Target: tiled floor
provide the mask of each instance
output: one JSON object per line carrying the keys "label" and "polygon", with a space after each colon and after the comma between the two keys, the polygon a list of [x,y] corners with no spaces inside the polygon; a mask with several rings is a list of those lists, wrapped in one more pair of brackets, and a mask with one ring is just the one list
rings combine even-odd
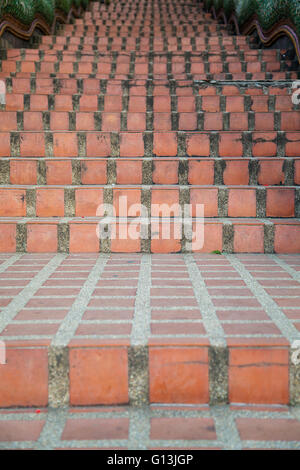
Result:
{"label": "tiled floor", "polygon": [[73,339],[125,339],[134,344],[139,341],[149,341],[167,343],[171,340],[180,343],[181,339],[203,338],[212,343],[219,341],[224,344],[233,344],[247,340],[254,345],[263,341],[284,344],[300,337],[300,255],[220,255],[208,254],[168,255],[114,254],[110,255],[86,254],[71,255],[59,254],[24,254],[12,255],[0,254],[0,336],[3,341],[43,340],[49,344],[63,343],[67,345]]}
{"label": "tiled floor", "polygon": [[124,407],[74,408],[57,410],[37,409],[12,409],[0,411],[0,449],[34,449],[38,450],[75,449],[87,449],[112,450],[112,455],[120,450],[179,450],[201,450],[212,449],[216,450],[267,449],[300,449],[300,408],[283,406],[220,406],[216,407],[202,406],[156,406],[142,408]]}
{"label": "tiled floor", "polygon": [[217,403],[282,404],[300,404],[300,372],[295,341],[300,340],[300,255],[256,255],[178,254],[174,255],[118,254],[25,254],[9,255],[2,254],[0,269],[0,345],[5,352],[6,363],[0,364],[0,407],[25,406],[61,406],[108,405],[160,403],[213,404]]}

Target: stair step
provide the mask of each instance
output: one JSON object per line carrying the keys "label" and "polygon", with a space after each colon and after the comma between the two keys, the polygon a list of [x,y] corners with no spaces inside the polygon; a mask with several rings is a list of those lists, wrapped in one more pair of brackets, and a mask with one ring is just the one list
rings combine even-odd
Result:
{"label": "stair step", "polygon": [[[0,365],[0,407],[30,406],[41,407],[49,405],[53,407],[126,404],[143,405],[148,403],[183,404],[218,404],[222,403],[291,404],[299,403],[299,383],[291,357],[293,350],[290,344],[300,328],[296,308],[299,303],[299,256],[241,255],[142,255],[138,254],[108,255],[25,254],[21,255],[2,255],[0,282],[2,291],[1,338],[5,347],[6,364]],[[278,279],[283,279],[284,286],[278,286]]]}
{"label": "stair step", "polygon": [[[54,48],[44,49],[1,49],[2,58],[4,63],[19,61],[20,62],[55,62],[55,57],[59,62],[64,58],[73,61],[84,59],[89,61],[96,58],[108,61],[110,57],[119,60],[124,60],[129,57],[140,60],[144,58],[148,59],[152,62],[162,62],[166,59],[175,61],[180,58],[190,62],[195,63],[206,61],[212,62],[235,61],[259,62],[263,61],[267,62],[276,60],[281,61],[282,59],[280,51],[275,49],[270,51],[254,50],[250,48],[225,48],[219,51],[207,49],[187,54],[186,51],[179,51],[169,50],[164,52],[146,51],[142,51],[138,45],[136,48],[131,45],[132,48],[130,56],[127,50],[111,51],[107,50],[107,54],[103,54],[98,47],[103,42],[111,42],[112,38],[103,37],[105,38],[94,38],[76,44],[67,38],[65,43],[53,43]],[[79,46],[74,51],[74,46]],[[91,55],[90,51],[95,51]]]}
{"label": "stair step", "polygon": [[[186,96],[179,104],[179,110],[174,102],[176,111],[171,111],[171,99],[153,98],[153,110],[139,112],[135,110],[114,112],[117,107],[122,107],[122,101],[112,100],[112,107],[107,99],[104,103],[104,112],[78,112],[73,113],[49,111],[43,113],[38,111],[32,112],[26,112],[0,111],[1,131],[85,131],[134,131],[138,132],[145,131],[264,131],[300,131],[300,111],[246,112],[227,112],[215,111],[211,112],[204,110],[196,113],[194,96],[189,104]],[[207,105],[204,100],[201,105],[213,111],[214,101],[209,100]],[[140,99],[137,104],[146,106],[146,99],[142,104]],[[105,111],[109,107],[116,108],[111,112]],[[186,105],[186,111],[183,110]]]}
{"label": "stair step", "polygon": [[140,216],[140,205],[146,206],[149,214],[165,217],[179,217],[185,205],[189,205],[189,211],[196,217],[197,205],[204,204],[204,217],[270,217],[281,218],[300,217],[300,188],[288,186],[284,187],[229,186],[207,185],[196,186],[172,185],[157,186],[136,185],[132,187],[121,185],[107,185],[88,185],[72,186],[66,185],[47,187],[33,186],[19,187],[1,185],[0,192],[0,217],[73,217],[94,217],[103,213],[99,209],[100,204],[112,204],[117,216],[121,211],[123,216],[134,218]]}
{"label": "stair step", "polygon": [[139,252],[154,253],[199,252],[210,253],[214,251],[222,251],[232,253],[299,253],[300,247],[300,219],[294,218],[228,218],[192,218],[166,218],[151,217],[148,210],[141,221],[137,216],[130,220],[119,217],[110,221],[110,231],[106,233],[105,228],[100,217],[50,217],[46,218],[2,217],[0,223],[0,252],[22,252],[35,253],[60,252],[82,253],[95,252]]}
{"label": "stair step", "polygon": [[140,132],[100,132],[48,131],[44,132],[22,131],[0,132],[0,157],[58,157],[62,158],[69,157],[151,157],[184,157],[188,156],[197,157],[203,157],[207,156],[220,157],[299,157],[300,131],[282,133],[277,131],[217,131],[178,132],[170,131],[154,132],[150,131]]}
{"label": "stair step", "polygon": [[165,455],[171,465],[195,463],[200,451],[209,450],[297,450],[300,425],[297,409],[283,405],[225,405],[217,407],[204,405],[177,405],[170,406],[158,404],[148,406],[138,407],[119,406],[67,407],[63,410],[47,408],[10,408],[3,410],[0,415],[0,448],[7,450],[101,450],[99,464],[122,464],[129,461],[136,466],[143,460],[147,449],[147,461],[157,464],[164,461]]}
{"label": "stair step", "polygon": [[[127,60],[115,60],[111,58],[104,60],[98,57],[82,56],[81,58],[73,57],[69,54],[59,60],[54,56],[55,61],[2,61],[0,72],[15,72],[71,74],[76,73],[81,73],[88,74],[92,73],[136,76],[153,75],[152,77],[179,76],[183,77],[198,74],[232,74],[234,78],[238,74],[257,74],[267,77],[267,73],[273,72],[281,74],[282,78],[289,76],[284,72],[289,70],[285,61],[267,61],[248,62],[241,60],[232,61],[228,60],[211,62],[203,60],[197,62],[193,62],[188,60],[164,60],[149,62],[148,57],[141,57],[139,61],[131,61],[131,57],[127,56]],[[295,72],[295,78],[300,76],[299,73]]]}
{"label": "stair step", "polygon": [[[99,80],[89,79],[83,82],[82,94],[77,93],[79,85],[70,81],[68,88],[65,87],[62,93],[54,93],[54,87],[50,88],[51,94],[42,93],[44,87],[49,87],[49,83],[39,81],[36,85],[37,92],[29,94],[11,92],[6,95],[5,104],[0,104],[0,111],[30,111],[35,112],[40,111],[73,112],[127,112],[134,113],[157,112],[157,109],[162,109],[166,112],[215,112],[238,113],[250,112],[257,113],[286,113],[292,111],[297,112],[297,106],[288,94],[289,88],[274,89],[269,91],[269,94],[260,94],[250,88],[248,94],[240,94],[238,90],[228,88],[228,95],[217,95],[215,88],[200,89],[196,96],[188,86],[179,86],[171,94],[164,85],[154,85],[150,95],[146,85],[132,85],[127,89],[118,83],[114,85],[108,85],[107,93],[97,93],[98,89],[103,86]],[[25,84],[15,82],[13,87],[19,87]],[[119,89],[120,94],[112,94]]]}
{"label": "stair step", "polygon": [[236,185],[263,186],[270,185],[287,186],[300,185],[300,158],[287,158],[271,157],[258,159],[254,158],[248,159],[244,157],[226,158],[222,159],[214,158],[177,158],[173,157],[143,158],[117,158],[113,157],[92,159],[93,158],[69,158],[65,159],[57,158],[32,159],[33,158],[2,158],[0,162],[0,184],[29,185],[68,185],[123,184],[132,185],[136,184],[161,185],[169,184],[210,185]]}
{"label": "stair step", "polygon": [[[127,73],[93,72],[91,67],[88,71],[84,65],[83,69],[86,71],[77,72],[60,73],[53,72],[56,80],[74,79],[74,73],[75,73],[77,79],[96,78],[100,80],[107,80],[112,79],[128,81],[136,78],[142,80],[156,79],[157,80],[165,80],[167,79],[180,81],[193,80],[202,82],[205,81],[241,81],[269,81],[271,80],[281,82],[290,81],[288,80],[297,81],[300,77],[300,72],[289,71],[283,72],[261,72],[253,73],[249,72],[229,73],[224,72],[218,73],[184,73],[154,74],[148,72],[148,68],[137,74],[131,73]],[[48,78],[49,74],[46,72],[37,72],[37,79],[41,79]],[[20,79],[27,78],[27,72],[19,72],[16,76]],[[0,72],[0,78],[6,78],[7,72]],[[27,86],[25,90],[20,90],[26,93],[29,93],[30,87]],[[139,64],[144,67],[145,64]],[[31,85],[34,86],[34,80]],[[30,82],[28,79],[28,85]]]}
{"label": "stair step", "polygon": [[217,82],[209,83],[203,79],[198,81],[167,79],[160,80],[154,79],[137,79],[123,80],[92,77],[87,78],[78,74],[65,77],[57,78],[51,74],[44,74],[38,77],[34,74],[23,73],[7,78],[6,74],[1,73],[0,77],[5,79],[6,99],[10,100],[10,95],[16,96],[29,95],[25,98],[29,100],[30,95],[50,95],[54,94],[65,95],[73,95],[75,102],[81,95],[107,95],[157,96],[166,95],[171,97],[193,96],[199,100],[201,96],[203,101],[215,100],[220,104],[222,100],[227,101],[229,97],[242,96],[250,108],[252,99],[255,105],[253,111],[262,110],[267,111],[266,102],[270,103],[273,99],[278,101],[276,110],[286,110],[287,106],[293,105],[293,109],[297,109],[297,104],[293,103],[292,98],[293,84],[290,80],[273,82],[268,80],[263,80],[256,82],[250,80],[242,81],[221,80]]}

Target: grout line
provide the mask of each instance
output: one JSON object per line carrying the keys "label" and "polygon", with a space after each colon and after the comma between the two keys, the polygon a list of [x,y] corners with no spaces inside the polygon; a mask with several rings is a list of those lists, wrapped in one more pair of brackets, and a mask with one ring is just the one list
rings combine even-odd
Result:
{"label": "grout line", "polygon": [[148,339],[151,333],[150,328],[151,315],[150,300],[151,276],[151,256],[147,254],[144,254],[141,259],[140,271],[136,296],[134,317],[132,322],[131,345],[133,346],[144,345],[148,343]]}
{"label": "grout line", "polygon": [[56,448],[60,447],[60,441],[68,416],[68,408],[56,409],[51,409],[51,407],[48,411],[45,425],[44,426],[38,439],[33,448],[36,450],[53,450]]}
{"label": "grout line", "polygon": [[7,260],[2,263],[1,262],[0,269],[0,273],[2,273],[6,271],[6,269],[12,265],[22,257],[22,256],[21,252],[20,254],[13,255],[8,258]]}
{"label": "grout line", "polygon": [[65,257],[65,255],[57,254],[45,265],[43,269],[38,272],[35,276],[30,283],[26,285],[18,295],[14,297],[10,304],[1,311],[0,322],[0,334],[4,329],[13,319],[16,315],[27,303],[41,287],[44,283],[49,277],[57,268],[61,263]]}
{"label": "grout line", "polygon": [[228,254],[227,257],[233,266],[247,284],[248,288],[252,291],[256,298],[272,321],[273,321],[282,333],[288,340],[291,344],[296,338],[300,339],[300,333],[293,324],[286,316],[281,309],[272,298],[265,290],[249,272],[244,266],[235,256]]}
{"label": "grout line", "polygon": [[283,260],[275,255],[269,255],[275,262],[289,274],[292,278],[300,283],[300,271],[297,271],[295,270],[288,264]]}
{"label": "grout line", "polygon": [[198,304],[205,328],[209,337],[210,342],[212,346],[226,346],[225,334],[220,321],[216,314],[216,309],[213,304],[203,278],[196,264],[192,255],[186,254],[184,256],[190,277],[194,290],[194,294]]}
{"label": "grout line", "polygon": [[150,438],[150,413],[149,407],[144,407],[138,408],[131,407],[129,411],[130,418],[129,433],[128,446],[128,450],[146,450],[149,444]]}
{"label": "grout line", "polygon": [[228,406],[217,406],[211,407],[211,413],[214,419],[216,428],[217,438],[222,444],[224,450],[242,450],[242,442],[240,438],[233,414],[230,410]]}
{"label": "grout line", "polygon": [[79,325],[86,308],[87,307],[93,293],[109,258],[108,255],[99,255],[98,259],[96,262],[87,279],[76,298],[68,313],[65,317],[51,343],[52,346],[63,346],[67,345],[74,335]]}

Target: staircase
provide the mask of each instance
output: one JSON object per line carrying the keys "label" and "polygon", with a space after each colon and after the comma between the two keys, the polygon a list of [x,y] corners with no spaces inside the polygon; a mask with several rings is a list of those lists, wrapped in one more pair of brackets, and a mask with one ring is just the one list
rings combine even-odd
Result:
{"label": "staircase", "polygon": [[[1,221],[0,250],[6,252],[135,252],[162,253],[197,251],[209,253],[213,251],[267,253],[296,253],[300,251],[299,200],[300,163],[299,159],[300,123],[299,106],[292,103],[292,84],[299,76],[299,72],[289,70],[289,64],[280,60],[280,51],[251,49],[248,37],[229,35],[225,26],[217,24],[197,2],[164,1],[113,3],[109,6],[94,2],[84,18],[62,28],[59,36],[43,36],[38,49],[9,49],[1,63],[0,77],[6,84],[6,105],[2,105],[0,141]],[[140,215],[137,210],[125,221],[119,218],[118,208],[120,197],[127,198],[128,206],[142,204],[152,220],[148,227],[149,233],[132,238],[128,232],[131,219]],[[184,204],[190,205],[191,217],[196,218],[196,205],[204,205],[204,244],[189,243],[182,227]],[[112,205],[116,212],[115,237],[99,241],[96,232],[100,204]],[[164,219],[155,220],[152,204],[165,205],[164,218],[174,204],[174,229],[167,240],[162,234]],[[136,221],[136,232],[142,228]]]}
{"label": "staircase", "polygon": [[[213,20],[196,0],[131,0],[123,3],[114,0],[108,5],[93,1],[83,18],[61,28],[57,36],[43,36],[37,49],[9,49],[1,52],[0,77],[6,88],[5,104],[0,105],[0,288],[6,291],[0,299],[0,338],[6,343],[8,364],[0,366],[0,407],[83,405],[165,403],[226,403],[230,402],[284,404],[300,402],[299,367],[291,362],[292,343],[299,338],[300,192],[300,106],[292,102],[293,84],[300,76],[276,49],[255,49],[247,37],[230,35],[226,27]],[[99,231],[99,223],[111,207],[115,218],[114,237]],[[204,242],[190,236],[199,230]],[[188,206],[187,223],[183,216]]]}

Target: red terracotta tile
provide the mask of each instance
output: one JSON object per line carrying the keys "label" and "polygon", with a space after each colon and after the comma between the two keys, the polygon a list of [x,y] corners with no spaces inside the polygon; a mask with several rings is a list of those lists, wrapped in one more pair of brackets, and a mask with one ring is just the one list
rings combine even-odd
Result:
{"label": "red terracotta tile", "polygon": [[283,169],[283,161],[265,161],[260,161],[260,165],[258,177],[258,183],[262,185],[278,185],[283,184],[285,179]]}
{"label": "red terracotta tile", "polygon": [[70,223],[70,243],[69,247],[70,253],[80,253],[95,252],[95,253],[99,252],[99,240],[96,231],[96,224],[80,224]]}
{"label": "red terracotta tile", "polygon": [[37,182],[37,165],[36,161],[27,160],[10,160],[10,183],[20,185],[35,185]]}
{"label": "red terracotta tile", "polygon": [[64,189],[58,189],[40,188],[36,190],[36,213],[37,217],[55,217],[64,216]]}
{"label": "red terracotta tile", "polygon": [[128,366],[127,349],[123,347],[99,348],[70,348],[70,405],[124,404],[128,402]]}
{"label": "red terracotta tile", "polygon": [[242,157],[243,155],[242,133],[233,133],[229,132],[231,133],[221,133],[220,135],[219,148],[219,156],[222,157]]}
{"label": "red terracotta tile", "polygon": [[71,161],[49,161],[49,159],[46,163],[46,176],[47,184],[54,185],[61,185],[65,184],[67,185],[72,184],[72,168]]}
{"label": "red terracotta tile", "polygon": [[161,156],[176,156],[177,154],[177,138],[176,133],[172,133],[164,132],[162,133],[154,133],[154,138],[153,151],[154,155]]}
{"label": "red terracotta tile", "polygon": [[196,185],[212,185],[214,182],[214,161],[194,160],[190,160],[188,164],[189,164],[189,169],[188,178],[189,184]]}
{"label": "red terracotta tile", "polygon": [[15,112],[11,111],[7,111],[5,112],[1,111],[0,113],[1,131],[8,131],[8,132],[12,131],[17,130],[17,116]]}
{"label": "red terracotta tile", "polygon": [[107,175],[106,162],[99,160],[87,160],[85,161],[81,161],[81,180],[82,184],[106,184],[107,180]]}
{"label": "red terracotta tile", "polygon": [[0,189],[0,217],[22,217],[26,216],[26,191],[19,189],[12,189]]}
{"label": "red terracotta tile", "polygon": [[152,173],[153,183],[158,184],[178,184],[178,168],[179,164],[178,161],[153,161],[153,171]]}
{"label": "red terracotta tile", "polygon": [[104,418],[84,418],[68,419],[65,426],[61,437],[62,441],[67,440],[101,440],[128,439],[129,427],[129,418]]}
{"label": "red terracotta tile", "polygon": [[253,148],[252,152],[254,157],[271,157],[276,156],[277,152],[276,133],[259,132],[261,133],[253,133]]}
{"label": "red terracotta tile", "polygon": [[[205,223],[203,228],[203,221],[193,222],[193,238],[191,247],[193,252],[210,253],[216,250],[222,251],[223,243],[223,228],[221,223]],[[202,243],[202,234],[203,236],[203,246]]]}
{"label": "red terracotta tile", "polygon": [[253,189],[229,189],[228,204],[228,217],[256,217],[256,191]]}
{"label": "red terracotta tile", "polygon": [[[103,189],[97,189],[89,188],[87,189],[83,188],[79,188],[75,190],[75,215],[78,217],[96,217],[99,206],[103,203]],[[102,215],[102,212],[99,214],[97,215]]]}
{"label": "red terracotta tile", "polygon": [[1,223],[0,228],[0,252],[12,253],[16,251],[16,224],[5,224]]}
{"label": "red terracotta tile", "polygon": [[292,133],[286,132],[285,137],[286,135],[286,142],[285,155],[288,157],[299,157],[299,151],[300,137],[300,133]]}
{"label": "red terracotta tile", "polygon": [[53,153],[54,157],[78,157],[77,137],[76,133],[53,133]]}
{"label": "red terracotta tile", "polygon": [[229,355],[229,396],[230,402],[243,403],[263,403],[261,404],[280,403],[285,404],[289,402],[289,383],[288,360],[288,352],[286,349],[266,348],[255,349],[253,348],[231,348]]}
{"label": "red terracotta tile", "polygon": [[123,161],[120,160],[116,162],[117,184],[142,184],[142,161],[129,160]]}
{"label": "red terracotta tile", "polygon": [[167,348],[151,347],[149,353],[150,397],[150,402],[155,403],[207,403],[209,399],[208,368],[208,353],[207,348],[187,348],[181,347]]}
{"label": "red terracotta tile", "polygon": [[218,188],[196,188],[190,190],[190,201],[192,212],[193,217],[197,216],[196,211],[196,204],[204,205],[204,217],[218,217]]}
{"label": "red terracotta tile", "polygon": [[5,442],[12,442],[19,441],[17,442],[28,441],[36,441],[39,437],[42,430],[44,426],[45,422],[44,420],[33,421],[27,420],[2,420],[0,423],[0,441]]}
{"label": "red terracotta tile", "polygon": [[29,133],[20,133],[20,156],[25,157],[45,157],[45,148],[44,133],[35,133],[31,132]]}
{"label": "red terracotta tile", "polygon": [[27,252],[38,253],[57,252],[57,246],[58,248],[57,239],[57,225],[44,224],[27,224]]}
{"label": "red terracotta tile", "polygon": [[87,133],[86,140],[86,157],[105,157],[110,156],[111,152],[111,148],[110,135],[109,133]]}
{"label": "red terracotta tile", "polygon": [[209,134],[200,133],[198,134],[193,134],[187,135],[187,141],[186,145],[187,151],[188,156],[197,156],[201,157],[201,156],[205,157],[210,155],[210,143]]}
{"label": "red terracotta tile", "polygon": [[6,364],[0,366],[0,406],[4,407],[25,406],[46,406],[48,402],[48,354],[46,349],[36,348],[20,349],[6,348]]}
{"label": "red terracotta tile", "polygon": [[144,156],[144,148],[143,133],[121,133],[120,136],[120,157],[139,157]]}
{"label": "red terracotta tile", "polygon": [[274,247],[275,253],[300,253],[300,225],[275,225],[275,230]]}
{"label": "red terracotta tile", "polygon": [[264,253],[264,231],[263,226],[255,225],[234,225],[234,253]]}
{"label": "red terracotta tile", "polygon": [[267,217],[294,217],[295,213],[295,191],[292,189],[278,188],[267,188],[266,205],[266,213]]}

